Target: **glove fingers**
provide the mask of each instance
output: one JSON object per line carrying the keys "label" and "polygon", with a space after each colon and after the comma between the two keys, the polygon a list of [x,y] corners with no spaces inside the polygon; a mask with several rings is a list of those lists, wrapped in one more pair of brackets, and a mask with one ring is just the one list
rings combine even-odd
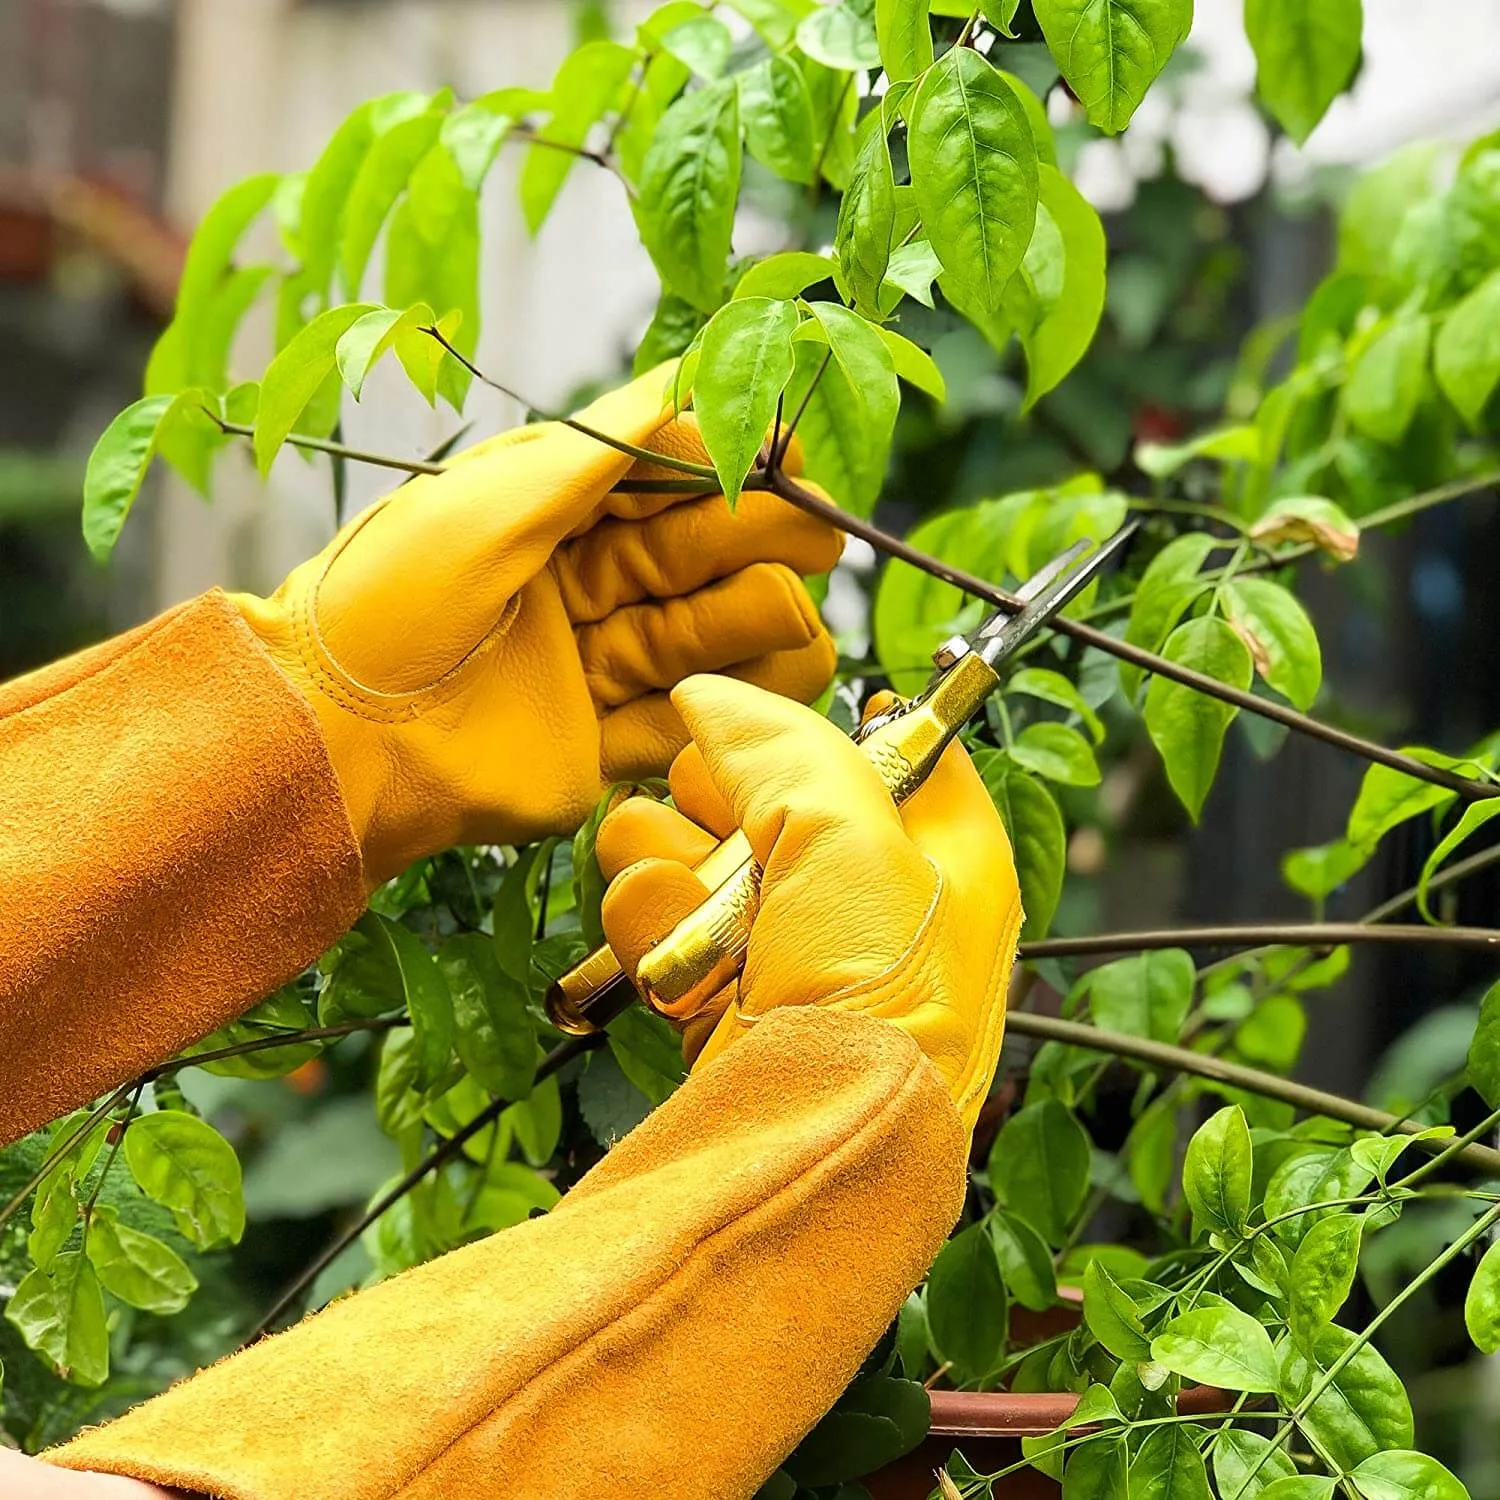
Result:
{"label": "glove fingers", "polygon": [[690,869],[675,860],[647,858],[625,869],[607,887],[600,915],[609,944],[627,972],[633,976],[643,956],[685,917],[705,900],[709,891]]}
{"label": "glove fingers", "polygon": [[733,812],[727,800],[712,779],[700,749],[696,744],[689,742],[673,762],[669,774],[669,785],[676,807],[697,825],[710,831],[721,840],[730,836],[737,828]]}
{"label": "glove fingers", "polygon": [[693,498],[641,521],[606,519],[564,547],[556,557],[555,572],[570,618],[579,624],[597,623],[616,610],[645,600],[685,596],[758,562],[780,563],[799,575],[826,572],[837,562],[843,546],[842,533],[766,492],[743,494],[733,512],[722,496]]}
{"label": "glove fingers", "polygon": [[606,880],[613,880],[624,870],[644,859],[670,859],[692,870],[705,859],[719,840],[676,810],[649,797],[637,796],[625,800],[604,819],[597,832],[595,854]]}
{"label": "glove fingers", "polygon": [[825,635],[816,607],[798,577],[781,563],[758,563],[686,597],[629,606],[577,632],[579,656],[591,695],[602,709],[617,708],[647,692],[668,688],[690,674],[722,670],[772,653],[806,647]]}
{"label": "glove fingers", "polygon": [[[417,477],[376,511],[360,517],[334,545],[317,597],[318,622],[324,643],[343,669],[358,681],[383,692],[417,691],[429,685],[463,658],[495,626],[510,598],[542,569],[557,544],[596,512],[605,494],[632,464],[629,456],[560,423],[543,423],[482,446],[442,475]],[[585,424],[638,445],[648,442],[664,417],[660,371],[602,397],[579,416]]]}

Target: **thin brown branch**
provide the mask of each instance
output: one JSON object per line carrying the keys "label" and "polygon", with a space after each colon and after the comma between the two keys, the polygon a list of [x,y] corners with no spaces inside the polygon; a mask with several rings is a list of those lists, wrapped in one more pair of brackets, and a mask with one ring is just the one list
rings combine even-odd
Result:
{"label": "thin brown branch", "polygon": [[827,369],[832,356],[831,346],[825,353],[821,362],[789,423],[785,427],[777,444],[773,447],[769,463],[764,467],[768,487],[774,489],[778,480],[782,476],[785,459],[798,427],[806,412],[811,400]]}
{"label": "thin brown branch", "polygon": [[[458,1132],[440,1143],[365,1211],[354,1223],[346,1227],[308,1267],[304,1269],[247,1336],[241,1348],[260,1339],[291,1309],[298,1305],[319,1276],[377,1220],[429,1176],[458,1155],[466,1143],[496,1121],[513,1100],[495,1099]],[[584,1037],[570,1037],[551,1049],[537,1066],[535,1081],[540,1082],[577,1057],[605,1043],[609,1039],[603,1032]]]}
{"label": "thin brown branch", "polygon": [[[1011,1033],[1049,1040],[1131,1059],[1166,1071],[1199,1077],[1222,1085],[1284,1102],[1304,1112],[1342,1121],[1358,1128],[1388,1134],[1416,1135],[1423,1126],[1351,1100],[1258,1070],[1172,1045],[1054,1017],[1012,1011],[1005,1024]],[[1500,1151],[1474,1143],[1453,1154],[1451,1158],[1486,1176],[1500,1176]],[[1436,1157],[1451,1143],[1436,1138],[1412,1141],[1414,1146]]]}
{"label": "thin brown branch", "polygon": [[1288,946],[1330,948],[1345,944],[1426,944],[1488,949],[1500,948],[1500,929],[1357,923],[1310,923],[1210,926],[1104,933],[1068,938],[1045,939],[1021,945],[1020,956],[1026,960],[1114,953],[1126,953],[1166,949],[1217,947],[1248,949],[1269,946]]}
{"label": "thin brown branch", "polygon": [[637,190],[610,153],[567,142],[549,138],[541,130],[528,126],[521,125],[512,127],[506,139],[524,141],[535,145],[560,151],[590,162],[609,172],[619,180],[632,200],[637,197]]}
{"label": "thin brown branch", "polygon": [[[1500,795],[1500,788],[1436,768],[1276,702],[1256,696],[1067,617],[1059,616],[1051,623],[1058,632],[1151,673],[1161,676],[1370,761],[1474,800]],[[768,473],[769,488],[781,498],[868,542],[879,551],[899,559],[970,594],[1013,612],[1021,608],[1021,600],[984,579],[948,564],[821,498],[779,469]]]}

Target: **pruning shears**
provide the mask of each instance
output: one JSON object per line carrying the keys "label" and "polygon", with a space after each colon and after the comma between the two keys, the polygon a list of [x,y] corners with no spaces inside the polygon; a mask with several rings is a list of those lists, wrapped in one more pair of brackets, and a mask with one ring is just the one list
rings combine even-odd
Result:
{"label": "pruning shears", "polygon": [[[1073,600],[1123,548],[1135,529],[1133,522],[1097,546],[1086,540],[1075,543],[1021,585],[1013,607],[994,610],[972,633],[952,637],[934,653],[934,674],[921,692],[864,721],[854,735],[898,805],[915,792],[935,767],[945,748],[1001,684],[1000,666]],[[547,997],[548,1016],[564,1032],[581,1036],[600,1029],[638,997],[654,1010],[681,1022],[698,1013],[742,968],[759,902],[761,871],[743,834],[738,832],[716,847],[695,871],[711,893],[642,959],[633,984],[607,945],[599,948],[552,984]]]}

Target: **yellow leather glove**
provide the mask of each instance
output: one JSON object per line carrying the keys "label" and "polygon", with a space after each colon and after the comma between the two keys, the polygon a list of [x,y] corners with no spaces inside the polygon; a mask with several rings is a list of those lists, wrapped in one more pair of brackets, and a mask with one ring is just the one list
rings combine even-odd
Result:
{"label": "yellow leather glove", "polygon": [[[682,476],[631,458],[558,422],[522,427],[460,454],[442,475],[418,477],[346,526],[320,555],[295,570],[269,599],[236,595],[237,608],[317,714],[373,887],[418,857],[456,843],[519,842],[576,828],[609,782],[662,773],[686,736],[664,690],[692,672],[724,671],[810,701],[831,679],[837,654],[798,575],[827,571],[840,555],[840,534],[769,495],[745,494],[732,514],[721,496],[609,492],[618,481]],[[673,420],[662,399],[667,371],[659,369],[602,398],[579,415],[583,424],[635,445],[702,464],[707,459],[691,416]]]}
{"label": "yellow leather glove", "polygon": [[898,809],[860,749],[831,723],[808,709],[728,678],[703,676],[683,682],[672,695],[693,739],[672,764],[670,783],[677,810],[637,797],[622,803],[601,825],[596,848],[605,873],[614,877],[605,897],[602,920],[612,946],[628,969],[707,894],[691,869],[717,840],[742,827],[763,870],[761,901],[741,979],[696,1017],[683,1017],[686,1050],[701,1070],[777,1007],[816,1005],[885,1019],[910,1035],[941,1074],[966,1128],[972,1130],[996,1066],[1003,1028],[1006,988],[1023,914],[1009,841],[998,813],[966,752],[954,743],[921,790]]}

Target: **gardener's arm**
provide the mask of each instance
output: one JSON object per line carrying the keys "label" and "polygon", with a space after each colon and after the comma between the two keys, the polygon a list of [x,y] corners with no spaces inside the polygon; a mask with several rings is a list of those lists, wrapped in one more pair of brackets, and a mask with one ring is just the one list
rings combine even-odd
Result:
{"label": "gardener's arm", "polygon": [[[358,917],[368,890],[419,856],[459,842],[518,842],[575,827],[608,781],[662,772],[686,736],[664,690],[693,670],[727,670],[796,696],[813,697],[831,676],[835,652],[797,575],[827,569],[839,554],[838,534],[766,496],[746,496],[732,516],[721,497],[609,493],[620,478],[662,474],[565,426],[541,423],[485,444],[361,517],[268,599],[212,593],[126,635],[0,689],[0,1146],[127,1079],[224,1023],[298,971]],[[703,461],[692,427],[664,419],[660,371],[598,402],[583,417],[620,440]]]}
{"label": "gardener's arm", "polygon": [[[938,1249],[963,1200],[966,1135],[995,1063],[1020,910],[1005,832],[971,763],[955,745],[923,790],[898,812],[862,754],[825,719],[784,700],[722,678],[693,678],[676,695],[695,740],[672,770],[677,805],[715,832],[742,825],[764,867],[763,899],[743,981],[688,1082],[549,1214],[395,1278],[240,1354],[50,1456],[56,1465],[122,1474],[233,1500],[620,1500],[749,1497],[836,1397]],[[610,866],[626,865],[606,900],[606,932],[628,962],[704,892],[678,858],[704,839],[679,813],[625,804],[600,835]]]}

